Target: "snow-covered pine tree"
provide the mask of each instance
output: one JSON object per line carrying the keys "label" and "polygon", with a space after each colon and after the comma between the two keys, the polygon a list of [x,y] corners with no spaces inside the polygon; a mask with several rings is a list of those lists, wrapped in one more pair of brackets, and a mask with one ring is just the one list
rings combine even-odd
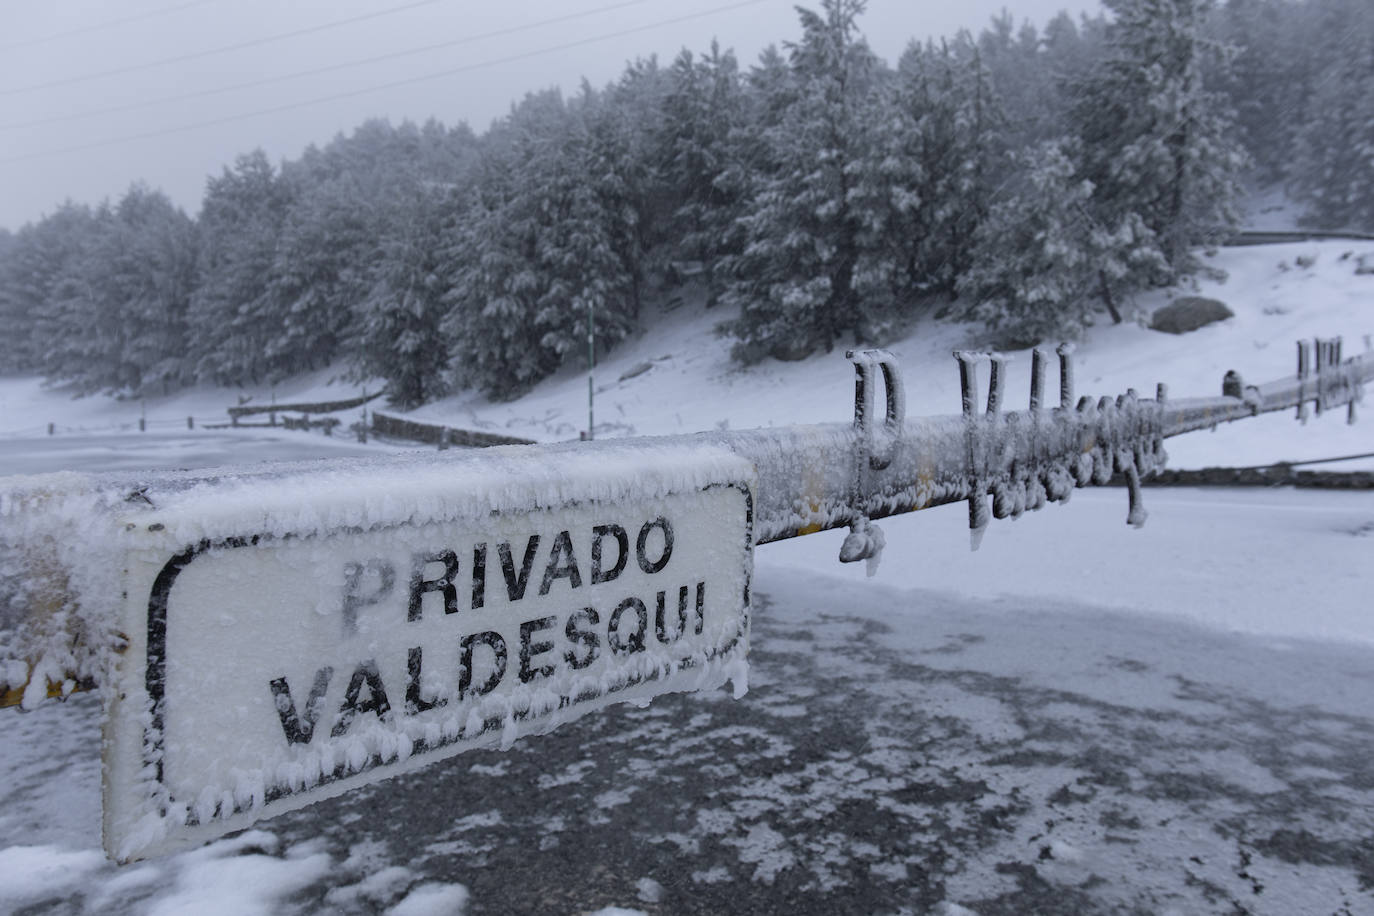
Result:
{"label": "snow-covered pine tree", "polygon": [[541,347],[535,319],[542,283],[535,265],[541,214],[528,183],[530,160],[539,158],[556,124],[566,117],[564,99],[554,90],[527,97],[484,137],[465,217],[446,238],[446,259],[452,268],[442,329],[452,344],[450,374],[455,387],[474,387],[495,398],[513,398],[556,369],[558,361]]}
{"label": "snow-covered pine tree", "polygon": [[540,346],[556,355],[560,365],[571,356],[578,360],[586,350],[587,311],[594,313],[599,350],[609,349],[633,329],[636,316],[633,273],[618,246],[635,214],[627,209],[613,189],[621,184],[615,165],[602,154],[591,132],[601,100],[586,87],[573,107],[562,144],[563,154],[543,168],[544,186],[538,189],[545,217],[537,238],[537,263],[545,284],[537,301],[536,322],[542,332]]}
{"label": "snow-covered pine tree", "polygon": [[1059,115],[1066,133],[1071,132],[1072,123],[1070,117],[1075,88],[1083,83],[1107,53],[1107,21],[1101,13],[1092,18],[1084,14],[1076,21],[1068,12],[1062,11],[1048,21],[1041,32],[1041,42],[1047,64],[1052,72],[1059,104]]}
{"label": "snow-covered pine tree", "polygon": [[1328,0],[1322,17],[1327,24],[1327,54],[1306,107],[1304,122],[1296,139],[1290,182],[1297,197],[1306,205],[1305,222],[1321,228],[1374,232],[1374,10],[1368,3]]}
{"label": "snow-covered pine tree", "polygon": [[1067,130],[1052,65],[1045,52],[1036,27],[1028,21],[1017,27],[1010,12],[1004,9],[978,37],[977,46],[981,63],[987,70],[990,82],[1000,103],[1007,148],[1019,150],[1026,149],[1038,143],[1061,135]]}
{"label": "snow-covered pine tree", "polygon": [[202,244],[199,251],[197,284],[189,309],[190,342],[198,379],[228,385],[284,378],[300,368],[288,361],[268,360],[271,342],[282,331],[270,285],[278,238],[289,201],[285,189],[263,151],[258,151],[237,157],[233,169],[225,168],[220,176],[209,178],[200,218]]}
{"label": "snow-covered pine tree", "polygon": [[1078,169],[1066,147],[1069,141],[1048,141],[1014,156],[1014,170],[985,221],[978,227],[972,267],[958,280],[964,316],[1000,333],[1002,347],[1019,348],[1048,339],[1078,337],[1104,305],[1103,290],[1137,267],[1132,258],[1155,257],[1153,245],[1139,243],[1149,232],[1132,213],[1114,227],[1103,227],[1093,215],[1091,183],[1076,176]]}
{"label": "snow-covered pine tree", "polygon": [[671,255],[677,261],[700,265],[710,305],[718,298],[725,284],[718,268],[722,260],[743,250],[743,236],[738,222],[745,193],[737,136],[747,125],[743,82],[734,55],[713,43],[709,52],[698,58],[684,49],[671,65],[659,145],[663,153],[663,182],[675,206],[670,222],[674,232]]}
{"label": "snow-covered pine tree", "polygon": [[16,307],[11,301],[12,294],[10,290],[14,270],[13,253],[17,246],[16,236],[7,229],[0,228],[0,325],[8,329],[10,333],[0,340],[0,371],[17,371],[22,361],[20,354],[26,349],[30,323],[17,313]]}
{"label": "snow-covered pine tree", "polygon": [[0,364],[11,370],[36,371],[48,376],[49,367],[44,360],[48,342],[58,331],[52,324],[50,307],[56,296],[58,283],[73,271],[91,236],[93,217],[89,207],[68,202],[36,222],[25,225],[16,233],[0,282],[0,322],[7,331],[0,338]]}
{"label": "snow-covered pine tree", "polygon": [[[442,259],[449,227],[457,222],[463,186],[475,154],[476,139],[465,126],[449,131],[433,120],[420,125],[373,119],[320,150],[308,150],[298,162],[285,164],[280,179],[289,200],[277,244],[270,293],[281,316],[280,334],[270,343],[269,358],[313,369],[343,357],[363,381],[377,374],[397,380],[398,400],[446,390],[446,380],[436,377],[433,364],[407,368],[394,364],[394,342],[374,339],[379,327],[409,328],[405,333],[427,335],[443,313],[411,323],[391,311],[423,299],[412,278],[428,256],[440,257],[439,275],[432,285],[446,294],[453,268]],[[435,347],[414,350],[423,364]],[[424,228],[437,219],[442,227],[436,236]],[[447,361],[447,341],[436,346]]]}
{"label": "snow-covered pine tree", "polygon": [[940,64],[943,70],[936,92],[937,106],[950,114],[948,143],[938,150],[945,156],[938,167],[926,170],[936,181],[931,199],[935,209],[929,248],[922,254],[931,278],[938,288],[957,291],[957,280],[972,266],[974,239],[978,227],[986,217],[994,189],[1005,167],[1006,129],[1003,108],[977,46],[966,32],[960,32],[953,42],[943,44]]}
{"label": "snow-covered pine tree", "polygon": [[187,311],[195,275],[197,244],[195,224],[161,192],[135,184],[98,224],[98,231],[83,263],[83,286],[91,292],[91,302],[96,308],[83,327],[71,329],[86,340],[80,362],[70,365],[70,377],[87,390],[135,394],[164,393],[193,381],[193,368],[186,358]]}
{"label": "snow-covered pine tree", "polygon": [[304,371],[327,365],[337,356],[353,310],[371,288],[382,234],[375,203],[362,194],[360,183],[352,173],[315,172],[321,153],[308,149],[299,162],[283,165],[281,181],[293,187],[274,253],[269,294],[281,318],[280,333],[269,342],[268,358],[292,360]]}
{"label": "snow-covered pine tree", "polygon": [[1261,184],[1280,183],[1290,173],[1297,134],[1308,114],[1307,101],[1318,78],[1318,71],[1330,60],[1325,44],[1331,39],[1315,29],[1314,4],[1296,4],[1289,0],[1231,0],[1212,13],[1207,32],[1216,42],[1234,49],[1230,55],[1205,61],[1204,74],[1210,87],[1226,96],[1229,107],[1235,112],[1235,129],[1254,166],[1253,177]]}
{"label": "snow-covered pine tree", "polygon": [[971,266],[975,231],[986,214],[994,185],[1002,178],[1006,136],[1001,105],[979,51],[967,33],[961,33],[954,42],[910,44],[900,60],[896,77],[894,124],[899,125],[887,156],[906,163],[907,179],[897,185],[919,202],[919,207],[909,210],[901,236],[909,247],[901,257],[910,285],[909,297],[931,293],[956,294],[958,278]]}
{"label": "snow-covered pine tree", "polygon": [[632,263],[625,248],[639,216],[626,192],[627,181],[604,139],[592,136],[600,98],[585,86],[582,96],[569,106],[556,91],[528,97],[489,138],[470,220],[455,238],[453,262],[462,265],[455,276],[445,328],[454,342],[453,372],[456,384],[476,386],[493,397],[515,397],[571,359],[580,363],[585,352],[587,311],[594,313],[598,351],[618,343],[634,325],[636,305]]}
{"label": "snow-covered pine tree", "polygon": [[[1223,98],[1203,85],[1202,56],[1222,52],[1203,34],[1204,18],[1211,4],[1206,0],[1103,0],[1115,17],[1106,30],[1109,49],[1106,58],[1076,88],[1075,120],[1082,143],[1084,176],[1094,184],[1094,208],[1102,225],[1120,225],[1134,213],[1152,233],[1167,269],[1122,278],[1127,287],[1171,281],[1200,268],[1190,249],[1226,237],[1238,223],[1237,204],[1241,191],[1239,178],[1246,161]],[[1144,258],[1140,263],[1157,264],[1156,258]]]}
{"label": "snow-covered pine tree", "polygon": [[[0,303],[5,295],[6,285],[11,265],[11,254],[15,250],[17,242],[15,234],[6,228],[0,226]],[[1,356],[0,364],[3,364]],[[1,348],[0,353],[4,352]]]}
{"label": "snow-covered pine tree", "polygon": [[[372,122],[348,138],[341,137],[324,150],[308,149],[298,162],[284,164],[280,181],[289,188],[287,205],[275,250],[268,293],[280,318],[279,332],[268,344],[268,360],[294,362],[302,371],[326,366],[337,357],[350,332],[354,311],[373,289],[383,246],[392,231],[385,218],[391,209],[392,183],[383,181],[379,170],[404,169],[404,161],[386,162],[393,130],[383,122]],[[375,141],[381,148],[367,149]]]}
{"label": "snow-covered pine tree", "polygon": [[781,119],[764,133],[769,155],[741,222],[746,232],[746,247],[731,263],[733,278],[722,299],[740,310],[738,318],[726,326],[737,339],[733,354],[748,363],[770,355],[796,359],[822,347],[829,350],[844,332],[865,335],[869,305],[855,292],[855,270],[861,258],[861,220],[849,198],[854,186],[852,168],[861,155],[867,102],[871,95],[877,60],[857,32],[856,20],[866,4],[861,0],[824,0],[820,13],[800,8],[802,39],[789,47],[789,80],[779,87],[785,97],[772,102]]}
{"label": "snow-covered pine tree", "polygon": [[411,409],[448,392],[447,373],[451,345],[440,327],[446,312],[447,274],[444,251],[446,228],[459,217],[447,193],[415,185],[409,198],[399,197],[390,203],[406,216],[393,222],[390,233],[383,239],[368,295],[355,305],[349,354],[358,377],[386,379],[389,403]]}
{"label": "snow-covered pine tree", "polygon": [[848,202],[857,219],[860,255],[854,273],[854,291],[865,302],[866,327],[862,336],[877,339],[887,332],[886,322],[901,312],[909,312],[913,301],[921,298],[926,279],[917,262],[920,234],[925,230],[922,192],[926,177],[920,156],[921,134],[909,108],[903,104],[898,76],[885,69],[879,71],[873,90],[867,98],[863,142],[848,170],[852,181]]}
{"label": "snow-covered pine tree", "polygon": [[659,277],[664,267],[662,246],[672,231],[672,203],[656,141],[663,135],[664,103],[669,87],[668,74],[651,58],[630,63],[619,80],[598,94],[585,84],[576,106],[585,124],[584,179],[594,195],[600,227],[618,264],[624,286],[616,294],[618,307],[632,326],[638,322],[646,285],[651,275]]}
{"label": "snow-covered pine tree", "polygon": [[116,358],[123,344],[117,283],[120,278],[104,274],[114,268],[113,250],[114,220],[109,203],[105,202],[93,210],[77,249],[63,264],[50,289],[45,309],[40,319],[44,375],[50,380],[68,383],[80,394],[91,393],[100,389],[100,379],[114,374],[116,368],[107,364],[107,360]]}

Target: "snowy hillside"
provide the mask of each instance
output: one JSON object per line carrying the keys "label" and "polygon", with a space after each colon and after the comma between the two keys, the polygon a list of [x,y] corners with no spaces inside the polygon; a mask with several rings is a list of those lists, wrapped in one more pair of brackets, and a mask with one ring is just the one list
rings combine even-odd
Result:
{"label": "snowy hillside", "polygon": [[[1359,255],[1374,267],[1374,244],[1339,241],[1225,249],[1207,260],[1228,278],[1200,281],[1196,294],[1223,299],[1237,317],[1179,338],[1133,324],[1096,326],[1075,353],[1079,394],[1116,395],[1131,387],[1151,397],[1157,382],[1166,382],[1175,397],[1219,394],[1222,375],[1231,368],[1255,383],[1294,373],[1294,342],[1301,337],[1345,335],[1347,354],[1363,349],[1363,336],[1374,334],[1374,275],[1355,275]],[[739,369],[728,361],[728,343],[713,332],[726,314],[685,305],[666,314],[648,333],[617,348],[596,371],[596,437],[675,434],[717,428],[741,428],[848,420],[852,415],[852,369],[839,351],[789,363],[769,360],[754,369]],[[1184,437],[1170,441],[1171,466],[1183,468],[1322,458],[1374,450],[1374,424],[1350,427],[1331,418],[1300,431],[1288,417],[1268,416],[1222,429],[1213,436]],[[477,396],[458,396],[421,408],[413,416],[451,425],[493,430],[545,441],[575,438],[587,423],[586,373],[568,370],[511,404],[492,404]],[[909,416],[957,413],[960,405],[958,377],[951,350],[984,344],[975,328],[925,319],[911,327],[905,338],[889,345],[904,368]],[[1030,358],[1027,350],[1014,355],[1008,388],[1008,404],[1023,405],[1028,395]],[[1166,303],[1171,294],[1152,293],[1137,300],[1144,314]]]}
{"label": "snowy hillside", "polygon": [[[1078,393],[1116,395],[1133,386],[1146,397],[1163,381],[1175,397],[1218,394],[1223,373],[1234,368],[1251,382],[1293,374],[1295,341],[1301,337],[1344,335],[1347,354],[1359,351],[1374,328],[1374,274],[1356,275],[1360,256],[1374,266],[1374,243],[1328,241],[1221,250],[1208,261],[1228,278],[1200,281],[1197,293],[1225,301],[1237,317],[1180,338],[1129,324],[1094,327],[1076,352]],[[182,466],[374,452],[406,445],[372,442],[361,448],[349,435],[253,430],[203,430],[207,423],[224,424],[229,405],[349,398],[367,389],[334,370],[298,377],[278,386],[241,389],[198,389],[144,401],[118,401],[98,396],[75,399],[32,378],[0,378],[0,468],[9,474],[66,468]],[[852,416],[852,370],[840,350],[789,363],[771,360],[744,370],[728,360],[728,343],[713,330],[728,314],[689,302],[664,311],[648,332],[617,347],[596,369],[597,438],[676,434],[720,428],[738,429],[798,423],[845,422]],[[1314,459],[1374,451],[1374,423],[1349,426],[1332,416],[1301,429],[1286,416],[1273,415],[1170,441],[1170,467],[1184,468]],[[548,441],[575,439],[587,424],[587,382],[584,370],[566,370],[512,403],[493,403],[472,392],[414,410],[415,419]],[[985,343],[974,328],[926,318],[889,346],[903,365],[911,416],[956,413],[959,408],[958,377],[951,350]],[[1024,404],[1029,384],[1029,353],[1014,354],[1008,388],[1009,404]],[[1170,293],[1141,295],[1137,304],[1144,314],[1166,303]],[[140,415],[148,417],[148,433],[137,434]],[[197,430],[186,430],[186,417],[195,417]],[[55,423],[58,436],[48,437],[47,424]]]}

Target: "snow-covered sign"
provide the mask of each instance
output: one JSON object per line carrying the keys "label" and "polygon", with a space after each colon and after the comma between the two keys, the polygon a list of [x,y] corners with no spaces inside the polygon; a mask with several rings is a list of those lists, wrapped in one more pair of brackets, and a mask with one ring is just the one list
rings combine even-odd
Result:
{"label": "snow-covered sign", "polygon": [[755,484],[753,465],[721,449],[642,444],[594,449],[490,452],[468,460],[379,465],[191,488],[132,513],[125,523],[124,631],[128,638],[107,723],[104,832],[107,852],[123,860],[164,852],[461,752],[552,728],[615,701],[646,702],[657,694],[745,683]]}

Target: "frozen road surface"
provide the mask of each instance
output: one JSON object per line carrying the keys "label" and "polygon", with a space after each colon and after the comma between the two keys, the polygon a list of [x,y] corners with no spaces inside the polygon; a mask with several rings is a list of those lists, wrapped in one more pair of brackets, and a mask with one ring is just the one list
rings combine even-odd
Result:
{"label": "frozen road surface", "polygon": [[[759,550],[750,693],[738,702],[721,693],[662,697],[646,708],[617,707],[501,752],[479,751],[287,816],[189,853],[117,869],[99,854],[99,706],[90,696],[0,717],[0,912],[141,913],[209,912],[594,913],[613,906],[649,913],[1151,913],[1356,914],[1374,911],[1374,629],[1367,620],[1374,587],[1374,500],[1367,494],[1151,491],[1152,526],[1125,535],[1133,553],[1116,558],[1123,492],[1077,493],[1071,506],[995,526],[978,555],[959,542],[957,508],[890,520],[883,571],[867,582],[820,561],[831,545],[819,536]],[[1168,559],[1171,580],[1223,575],[1228,608],[1176,606],[1187,590],[1146,590],[1137,581]],[[1134,598],[1063,581],[1066,551],[1096,579],[1124,581]],[[1199,529],[1206,517],[1207,556],[1182,556],[1176,525]],[[999,580],[999,548],[1022,557],[1014,579]],[[1346,638],[1320,641],[1302,636],[1310,620]],[[1247,634],[1236,609],[1249,602],[1259,623]],[[983,578],[970,582],[962,566],[987,556]]]}

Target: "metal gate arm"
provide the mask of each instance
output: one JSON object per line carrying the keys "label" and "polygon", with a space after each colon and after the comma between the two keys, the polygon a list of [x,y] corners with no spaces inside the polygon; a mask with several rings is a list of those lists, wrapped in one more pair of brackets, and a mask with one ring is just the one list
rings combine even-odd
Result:
{"label": "metal gate arm", "polygon": [[[1297,375],[1255,386],[1228,372],[1220,396],[1172,399],[1162,384],[1152,400],[1129,391],[1117,397],[1074,399],[1072,349],[1058,347],[1060,404],[1043,405],[1048,351],[1033,352],[1030,405],[1024,410],[1005,410],[1006,357],[961,351],[955,354],[962,381],[962,412],[956,415],[905,418],[905,393],[895,359],[883,350],[850,353],[856,367],[856,414],[853,422],[735,431],[714,431],[683,436],[492,448],[460,460],[498,462],[513,449],[604,450],[623,456],[641,450],[647,467],[675,448],[721,448],[749,460],[759,473],[753,543],[767,543],[833,528],[849,527],[841,560],[877,559],[883,538],[872,521],[960,501],[967,502],[974,547],[992,518],[1012,517],[1070,497],[1076,487],[1106,484],[1120,473],[1129,485],[1128,523],[1144,524],[1139,479],[1164,466],[1163,439],[1272,411],[1296,408],[1299,419],[1344,405],[1352,421],[1365,384],[1374,377],[1374,350],[1343,360],[1339,338],[1300,343]],[[82,558],[95,559],[70,540],[84,538],[93,545],[102,525],[192,487],[251,487],[254,481],[313,474],[360,463],[375,473],[405,475],[409,458],[286,463],[224,477],[218,471],[103,475],[64,474],[0,479],[0,694],[7,704],[25,696],[24,685],[36,679],[41,686],[28,691],[34,702],[51,689],[62,693],[99,676],[98,659],[121,639],[87,611],[81,598],[111,581],[84,570]],[[979,369],[987,364],[987,403],[979,404]],[[887,406],[883,419],[875,416],[878,403]]]}

